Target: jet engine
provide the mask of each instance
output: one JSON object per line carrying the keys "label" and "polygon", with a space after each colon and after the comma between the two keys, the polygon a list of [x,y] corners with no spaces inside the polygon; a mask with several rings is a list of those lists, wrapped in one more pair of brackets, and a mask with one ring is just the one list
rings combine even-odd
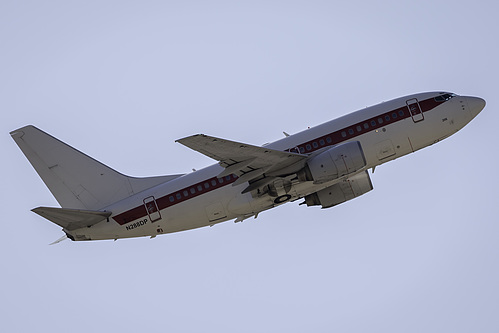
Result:
{"label": "jet engine", "polygon": [[354,173],[363,168],[366,164],[366,162],[362,148],[359,141],[354,141],[335,146],[313,157],[307,163],[304,169],[299,172],[298,176],[301,181],[312,181],[316,184],[320,184],[326,182],[337,179],[343,176]]}
{"label": "jet engine", "polygon": [[329,208],[352,199],[368,192],[373,189],[371,181],[367,171],[365,171],[349,177],[342,181],[315,193],[309,195],[305,197],[305,203],[309,206],[313,206],[320,205],[324,208]]}

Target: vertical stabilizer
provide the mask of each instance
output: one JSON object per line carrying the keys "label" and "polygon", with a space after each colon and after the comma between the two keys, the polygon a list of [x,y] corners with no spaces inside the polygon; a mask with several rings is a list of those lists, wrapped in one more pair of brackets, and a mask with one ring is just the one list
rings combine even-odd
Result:
{"label": "vertical stabilizer", "polygon": [[181,176],[176,175],[142,178],[136,178],[123,175],[33,126],[30,125],[11,132],[10,134],[61,206],[65,208],[93,210],[98,210],[141,191]]}

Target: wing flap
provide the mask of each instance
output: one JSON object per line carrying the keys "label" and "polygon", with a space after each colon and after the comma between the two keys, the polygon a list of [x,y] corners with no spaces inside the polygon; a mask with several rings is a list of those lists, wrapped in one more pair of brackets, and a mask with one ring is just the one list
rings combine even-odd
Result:
{"label": "wing flap", "polygon": [[38,207],[32,210],[35,213],[60,226],[69,231],[70,231],[85,227],[89,227],[102,221],[110,217],[112,213],[111,212],[93,211],[70,209],[64,208],[42,207]]}
{"label": "wing flap", "polygon": [[239,172],[238,171],[243,169],[249,166],[254,162],[256,158],[250,158],[250,159],[232,164],[227,166],[223,172],[218,175],[219,179],[220,178]]}

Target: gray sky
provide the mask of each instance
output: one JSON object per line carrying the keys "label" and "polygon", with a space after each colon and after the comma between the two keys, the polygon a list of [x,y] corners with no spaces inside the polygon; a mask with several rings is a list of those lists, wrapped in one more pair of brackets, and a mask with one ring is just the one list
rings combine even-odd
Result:
{"label": "gray sky", "polygon": [[[6,156],[1,164],[4,210],[0,247],[4,257],[0,279],[0,327],[6,332],[49,331],[192,332],[497,332],[499,328],[497,189],[497,148],[498,6],[495,1],[341,1],[210,1],[6,1],[0,2],[0,115],[1,150]],[[479,96],[487,100],[486,109],[458,134],[432,147],[379,167],[372,177],[374,191],[330,210],[308,208],[291,203],[261,214],[258,219],[236,224],[228,222],[216,226],[158,237],[113,241],[47,244],[63,235],[59,228],[29,211],[34,207],[58,205],[9,136],[9,131],[31,123],[125,174],[140,176],[181,173],[212,164],[211,160],[174,142],[176,138],[202,133],[259,145],[282,137],[282,131],[293,133],[379,102],[412,93],[438,90]]]}

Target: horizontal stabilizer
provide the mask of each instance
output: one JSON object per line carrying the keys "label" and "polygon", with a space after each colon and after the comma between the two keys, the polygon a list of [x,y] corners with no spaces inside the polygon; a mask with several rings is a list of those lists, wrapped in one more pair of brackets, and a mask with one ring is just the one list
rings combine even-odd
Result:
{"label": "horizontal stabilizer", "polygon": [[98,223],[110,217],[111,212],[93,211],[62,208],[43,207],[39,207],[32,210],[32,211],[69,231],[85,227],[88,227]]}
{"label": "horizontal stabilizer", "polygon": [[53,242],[48,245],[54,245],[59,243],[67,239],[68,239],[68,237],[66,233],[65,235]]}

